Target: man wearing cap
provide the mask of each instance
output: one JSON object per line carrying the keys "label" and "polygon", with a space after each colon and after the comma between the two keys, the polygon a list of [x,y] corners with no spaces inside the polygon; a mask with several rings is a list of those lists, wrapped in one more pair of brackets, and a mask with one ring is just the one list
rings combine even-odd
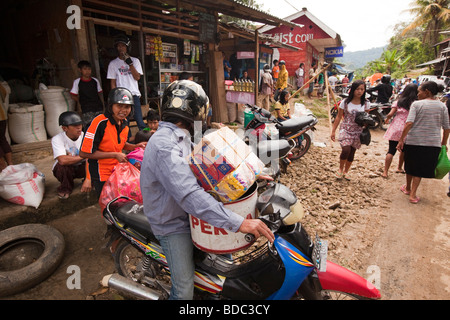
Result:
{"label": "man wearing cap", "polygon": [[143,72],[139,59],[130,56],[129,52],[131,48],[131,41],[124,35],[115,38],[114,45],[118,53],[118,57],[110,62],[108,66],[107,79],[111,79],[111,89],[118,87],[122,87],[130,90],[133,96],[134,108],[134,118],[140,131],[147,127],[143,120],[140,98],[141,94],[139,90],[138,82]]}
{"label": "man wearing cap", "polygon": [[70,111],[62,113],[59,117],[59,124],[62,128],[63,132],[60,133],[53,137],[51,141],[55,162],[52,169],[53,173],[57,180],[61,183],[57,190],[58,197],[61,199],[67,199],[72,192],[74,185],[74,179],[85,179],[82,185],[81,192],[90,192],[91,188],[91,182],[89,178],[86,178],[86,164],[83,158],[78,155],[83,137],[82,126],[82,119],[76,112]]}

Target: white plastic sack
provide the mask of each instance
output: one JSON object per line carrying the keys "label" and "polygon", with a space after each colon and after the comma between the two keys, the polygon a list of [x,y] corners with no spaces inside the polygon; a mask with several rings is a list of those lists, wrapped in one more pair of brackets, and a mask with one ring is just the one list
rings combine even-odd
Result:
{"label": "white plastic sack", "polygon": [[47,133],[45,127],[43,105],[35,105],[28,103],[20,103],[18,104],[9,104],[8,123],[9,134],[13,142],[18,144],[25,143],[29,143],[39,141],[47,141]]}
{"label": "white plastic sack", "polygon": [[37,94],[39,101],[43,104],[45,112],[45,125],[47,132],[50,137],[53,137],[63,131],[59,125],[58,120],[60,114],[66,111],[75,111],[76,103],[70,96],[69,89],[63,87],[53,86],[46,87],[40,85]]}
{"label": "white plastic sack", "polygon": [[295,108],[293,117],[300,117],[313,114],[312,111],[306,108],[305,105],[304,105],[300,103],[295,103],[294,108]]}
{"label": "white plastic sack", "polygon": [[16,165],[11,165],[4,169],[0,174],[0,196],[7,201],[17,204],[35,207],[37,210],[43,198],[45,190],[45,177],[43,173],[39,171],[32,163],[23,163]]}

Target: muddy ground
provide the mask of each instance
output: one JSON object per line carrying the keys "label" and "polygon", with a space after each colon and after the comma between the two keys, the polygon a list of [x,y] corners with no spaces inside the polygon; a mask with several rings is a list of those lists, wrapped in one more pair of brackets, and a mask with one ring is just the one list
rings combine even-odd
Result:
{"label": "muddy ground", "polygon": [[[337,171],[340,148],[338,143],[330,143],[328,121],[321,120],[314,135],[314,141],[326,143],[326,147],[313,146],[305,156],[291,165],[281,181],[294,190],[303,204],[307,214],[302,224],[311,235],[317,234],[322,238],[329,241],[329,260],[342,265],[371,281],[380,288],[383,300],[395,300],[450,299],[450,199],[446,195],[448,188],[448,179],[438,180],[427,179],[422,181],[417,194],[423,199],[419,204],[410,204],[407,197],[398,189],[405,180],[405,174],[394,173],[399,158],[395,156],[388,180],[381,177],[388,142],[383,139],[384,131],[372,130],[372,144],[358,149],[351,173],[351,180],[337,180],[334,175]],[[12,300],[21,299],[52,300],[123,299],[118,295],[100,286],[99,282],[103,276],[114,272],[114,265],[108,250],[103,247],[106,241],[103,236],[106,229],[97,205],[49,223],[62,232],[66,241],[66,255],[60,266],[52,276],[37,286],[23,293],[7,298]],[[73,265],[79,266],[81,275],[81,289],[68,289],[67,282],[72,273],[68,273],[68,268]]]}

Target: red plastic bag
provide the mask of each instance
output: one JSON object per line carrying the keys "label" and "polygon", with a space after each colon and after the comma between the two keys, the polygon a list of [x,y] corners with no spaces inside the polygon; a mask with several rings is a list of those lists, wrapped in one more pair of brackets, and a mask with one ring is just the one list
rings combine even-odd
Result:
{"label": "red plastic bag", "polygon": [[140,188],[140,171],[134,166],[128,162],[117,164],[113,172],[109,178],[104,185],[100,197],[99,202],[102,212],[110,201],[120,196],[126,196],[142,204],[143,202],[142,196]]}

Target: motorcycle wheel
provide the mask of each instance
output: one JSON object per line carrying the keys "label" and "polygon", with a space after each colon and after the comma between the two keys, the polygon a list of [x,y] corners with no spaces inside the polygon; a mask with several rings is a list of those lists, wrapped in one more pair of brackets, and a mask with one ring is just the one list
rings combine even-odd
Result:
{"label": "motorcycle wheel", "polygon": [[338,113],[338,109],[334,107],[332,107],[330,111],[331,117],[331,121],[333,124],[336,118]]}
{"label": "motorcycle wheel", "polygon": [[373,126],[368,126],[370,127],[368,128],[373,130],[379,128],[383,129],[383,119],[380,114],[376,113],[377,114],[371,113],[369,114],[372,115],[374,119],[375,123]]}
{"label": "motorcycle wheel", "polygon": [[323,290],[319,293],[322,298],[322,300],[372,300],[372,299],[364,297],[363,297],[349,293],[338,291]]}
{"label": "motorcycle wheel", "polygon": [[130,243],[122,239],[117,246],[113,256],[114,261],[116,269],[120,275],[132,279],[136,281],[136,273],[138,264],[140,263],[144,255],[143,252],[138,249]]}
{"label": "motorcycle wheel", "polygon": [[311,137],[306,133],[303,134],[303,135],[297,138],[297,146],[292,150],[293,156],[289,159],[293,160],[297,160],[299,159],[306,154],[310,147],[311,143]]}

